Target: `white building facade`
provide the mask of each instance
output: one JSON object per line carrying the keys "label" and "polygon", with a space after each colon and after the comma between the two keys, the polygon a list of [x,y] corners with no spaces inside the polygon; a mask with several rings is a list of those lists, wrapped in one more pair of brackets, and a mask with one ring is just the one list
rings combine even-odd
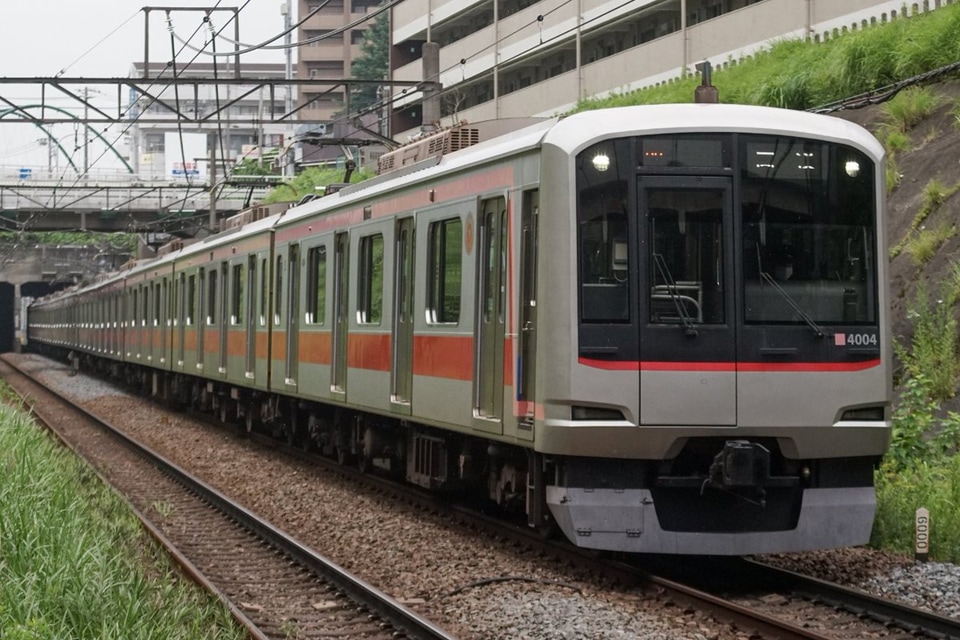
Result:
{"label": "white building facade", "polygon": [[[440,44],[440,81],[444,88],[441,106],[442,125],[462,120],[473,122],[496,118],[554,115],[568,110],[580,100],[654,85],[693,71],[696,64],[708,59],[715,68],[756,52],[776,40],[794,38],[821,39],[843,31],[860,28],[949,4],[952,0],[906,2],[898,0],[406,0],[393,8],[391,68],[395,80],[419,80],[423,76],[420,48],[428,40]],[[420,108],[414,99],[398,98],[393,105],[392,132],[398,138],[420,126]]]}
{"label": "white building facade", "polygon": [[[292,91],[291,102],[295,101],[295,87],[280,85],[271,100],[269,87],[239,84],[219,86],[199,85],[195,95],[193,85],[181,85],[178,100],[174,88],[163,81],[170,73],[165,63],[150,63],[146,75],[143,63],[133,63],[131,78],[158,78],[152,94],[158,101],[132,95],[128,113],[132,122],[125,137],[130,151],[130,164],[141,178],[205,182],[208,174],[211,144],[215,149],[219,175],[244,158],[273,157],[279,149],[285,148],[294,135],[295,124],[273,124],[268,121],[287,112],[284,91]],[[285,64],[245,63],[240,66],[241,77],[283,80],[286,73]],[[214,78],[212,64],[196,63],[178,73],[183,78]],[[189,118],[212,117],[200,124],[178,124],[179,116],[164,105],[174,105]],[[222,78],[231,77],[235,70],[221,65],[217,74]],[[140,117],[164,122],[139,122]]]}

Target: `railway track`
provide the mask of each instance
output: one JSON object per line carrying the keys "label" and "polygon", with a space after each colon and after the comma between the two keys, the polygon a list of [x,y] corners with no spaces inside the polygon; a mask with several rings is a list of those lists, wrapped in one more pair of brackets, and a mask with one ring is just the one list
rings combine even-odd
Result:
{"label": "railway track", "polygon": [[939,615],[933,612],[909,606],[858,590],[747,559],[737,559],[738,574],[750,577],[762,585],[773,586],[780,590],[788,590],[797,597],[811,602],[822,603],[856,616],[875,621],[886,626],[902,629],[913,636],[955,640],[960,640],[960,620]]}
{"label": "railway track", "polygon": [[[305,454],[299,449],[285,448],[290,455],[306,457],[314,465],[328,465],[354,481],[360,481],[392,496],[398,496],[427,510],[441,513],[475,529],[482,529],[499,538],[509,540],[524,550],[519,553],[545,555],[570,567],[585,568],[618,584],[642,586],[662,603],[677,605],[681,610],[704,612],[721,627],[749,633],[758,638],[806,639],[810,640],[866,637],[911,637],[960,638],[957,622],[861,593],[855,594],[856,601],[842,594],[849,590],[801,576],[740,560],[693,563],[688,558],[683,564],[697,569],[686,574],[670,574],[671,560],[663,567],[623,562],[582,552],[568,545],[546,540],[524,526],[513,526],[463,507],[450,506],[433,495],[414,490],[374,475],[360,473],[353,468]],[[317,612],[341,615],[347,623],[359,625],[364,617],[356,609],[367,610],[367,605],[328,605],[315,601],[310,614],[318,618]],[[257,598],[242,596],[234,602],[241,616],[254,617],[262,613]],[[161,497],[145,503],[148,511],[158,511],[168,519],[180,511]],[[297,614],[283,614],[280,632],[288,632]],[[713,584],[702,584],[704,575],[731,576],[728,580]],[[284,448],[277,440],[253,434],[254,438],[276,448]],[[219,543],[218,550],[231,556],[231,548]],[[281,572],[273,576],[278,583],[286,580],[286,574]],[[245,553],[250,544],[238,543]],[[408,637],[433,637],[408,633]],[[895,635],[897,629],[905,630],[900,636]]]}
{"label": "railway track", "polygon": [[28,398],[36,417],[44,423],[125,497],[146,527],[186,572],[226,603],[238,621],[248,629],[252,638],[296,637],[301,638],[330,637],[397,638],[450,640],[453,636],[306,547],[209,486],[76,405],[64,399],[4,359],[0,363],[0,374],[21,396]]}

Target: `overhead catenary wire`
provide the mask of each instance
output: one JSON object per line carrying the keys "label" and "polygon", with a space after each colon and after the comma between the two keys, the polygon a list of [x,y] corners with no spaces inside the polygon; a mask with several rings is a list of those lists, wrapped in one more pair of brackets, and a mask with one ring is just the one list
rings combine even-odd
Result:
{"label": "overhead catenary wire", "polygon": [[84,52],[72,62],[59,70],[54,77],[61,77],[72,67],[78,63],[117,32],[124,27],[138,15],[141,13],[139,9],[130,16]]}
{"label": "overhead catenary wire", "polygon": [[[139,113],[126,124],[114,140],[114,144],[120,140],[139,120],[141,116],[147,110],[144,110]],[[151,89],[159,83],[167,69],[172,68],[172,64],[159,72],[156,78],[148,85],[147,90]],[[20,224],[21,230],[25,232],[38,213],[35,213],[27,220]],[[202,29],[205,23],[202,21],[195,30],[191,38],[195,37]],[[95,164],[101,160],[107,152],[105,149],[100,155],[95,158],[92,164]],[[134,102],[122,112],[121,116],[128,114],[133,107],[135,106],[136,102]],[[250,0],[246,0],[242,6],[237,10],[234,16],[238,15],[245,7],[249,4]],[[171,82],[165,82],[161,92],[169,88],[177,83]],[[69,187],[74,187],[81,181],[81,176],[78,176]],[[63,172],[58,180],[58,184],[63,184],[66,174]],[[190,66],[196,60],[197,56],[194,56],[185,66],[185,68]],[[174,52],[174,58],[184,51],[182,46],[179,50]],[[218,0],[212,10],[217,8],[222,2],[222,0]],[[226,23],[222,29],[226,28],[235,17]],[[54,209],[57,203],[54,201],[52,205]],[[174,74],[174,81],[176,78],[176,74]],[[61,198],[66,197],[61,194]],[[177,107],[179,110],[179,103]]]}

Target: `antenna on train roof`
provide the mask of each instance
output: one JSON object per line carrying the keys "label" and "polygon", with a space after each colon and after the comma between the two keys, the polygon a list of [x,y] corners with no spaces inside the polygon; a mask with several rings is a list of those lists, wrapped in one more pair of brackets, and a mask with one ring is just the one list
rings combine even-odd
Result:
{"label": "antenna on train roof", "polygon": [[712,85],[712,67],[709,61],[696,64],[696,68],[701,74],[701,85],[695,89],[694,101],[699,104],[706,103],[719,103],[719,93],[717,88]]}

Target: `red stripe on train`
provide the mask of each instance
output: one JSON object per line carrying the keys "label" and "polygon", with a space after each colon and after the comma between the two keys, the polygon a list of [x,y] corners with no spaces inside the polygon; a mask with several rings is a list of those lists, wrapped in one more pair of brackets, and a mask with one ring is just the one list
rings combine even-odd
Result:
{"label": "red stripe on train", "polygon": [[679,371],[702,372],[706,371],[723,372],[849,372],[860,371],[880,366],[881,360],[877,359],[855,362],[795,362],[789,363],[739,362],[666,362],[644,361],[608,361],[585,358],[578,358],[579,364],[593,368],[616,371]]}

